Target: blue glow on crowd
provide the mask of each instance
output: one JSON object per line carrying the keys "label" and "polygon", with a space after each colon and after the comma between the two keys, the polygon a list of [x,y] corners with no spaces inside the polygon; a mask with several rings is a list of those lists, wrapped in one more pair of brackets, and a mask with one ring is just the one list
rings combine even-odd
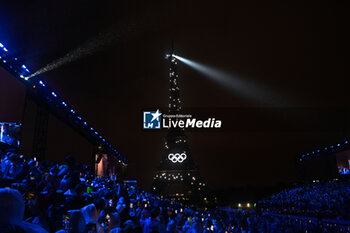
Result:
{"label": "blue glow on crowd", "polygon": [[7,224],[18,232],[50,232],[64,233],[77,232],[101,233],[110,232],[181,233],[202,233],[216,232],[220,233],[231,232],[239,233],[258,232],[349,232],[350,221],[350,182],[337,180],[307,184],[282,191],[259,202],[251,208],[240,208],[236,209],[222,208],[209,209],[192,205],[185,205],[153,195],[142,190],[133,184],[125,183],[113,176],[106,178],[97,178],[88,166],[76,164],[73,157],[68,156],[64,162],[47,163],[43,161],[39,162],[34,159],[27,160],[21,156],[9,152],[1,157],[0,172],[1,181],[0,194],[0,227]]}

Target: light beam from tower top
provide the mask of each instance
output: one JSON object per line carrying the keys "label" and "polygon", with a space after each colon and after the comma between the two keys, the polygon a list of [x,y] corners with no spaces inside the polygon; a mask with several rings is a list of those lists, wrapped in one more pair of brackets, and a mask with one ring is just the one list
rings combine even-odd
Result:
{"label": "light beam from tower top", "polygon": [[169,54],[167,54],[165,55],[165,59],[172,61],[170,62],[175,62],[176,60],[177,55],[173,53]]}

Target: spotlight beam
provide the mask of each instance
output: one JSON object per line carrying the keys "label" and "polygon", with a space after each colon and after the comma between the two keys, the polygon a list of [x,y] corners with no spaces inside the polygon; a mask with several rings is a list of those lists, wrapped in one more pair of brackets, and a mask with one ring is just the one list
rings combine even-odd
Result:
{"label": "spotlight beam", "polygon": [[62,66],[80,59],[87,56],[91,55],[100,50],[110,45],[115,41],[118,36],[112,31],[108,31],[107,33],[103,33],[98,35],[98,36],[87,41],[81,45],[74,49],[69,52],[62,57],[59,58],[55,60],[38,70],[34,73],[27,77],[26,76],[27,81],[28,79],[47,72],[58,68]]}
{"label": "spotlight beam", "polygon": [[252,83],[242,78],[224,71],[193,61],[189,59],[184,58],[177,55],[172,54],[175,58],[207,77],[211,80],[227,89],[232,92],[240,95],[245,97],[245,98],[260,102],[271,104],[271,103],[275,103],[280,100],[270,92],[272,91],[265,90],[263,86],[258,87],[256,83]]}
{"label": "spotlight beam", "polygon": [[25,78],[27,80],[30,78],[34,77],[47,72],[58,68],[67,64],[88,56],[92,55],[107,48],[111,46],[118,41],[123,37],[125,37],[134,32],[134,28],[133,25],[128,25],[126,23],[122,23],[113,26],[105,31],[100,33],[96,36],[86,41],[63,56],[53,61]]}

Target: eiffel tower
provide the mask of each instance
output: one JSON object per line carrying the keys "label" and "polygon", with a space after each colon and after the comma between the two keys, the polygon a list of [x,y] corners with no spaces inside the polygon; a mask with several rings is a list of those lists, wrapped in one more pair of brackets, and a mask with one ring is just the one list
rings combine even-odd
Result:
{"label": "eiffel tower", "polygon": [[[206,186],[192,157],[191,151],[187,141],[187,137],[183,128],[175,127],[177,128],[171,127],[168,131],[165,139],[165,143],[161,160],[154,177],[152,188],[152,192],[164,198],[167,198],[175,201],[190,202],[201,200],[204,198],[206,191]],[[181,114],[181,107],[179,83],[178,82],[177,65],[178,61],[172,47],[172,54],[167,54],[165,58],[169,63],[169,107],[168,111],[169,115],[174,115]]]}

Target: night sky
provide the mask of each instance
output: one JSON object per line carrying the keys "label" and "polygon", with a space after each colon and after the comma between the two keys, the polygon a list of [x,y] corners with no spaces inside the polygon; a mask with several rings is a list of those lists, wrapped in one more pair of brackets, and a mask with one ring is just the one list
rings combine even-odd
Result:
{"label": "night sky", "polygon": [[[268,126],[245,130],[241,125],[250,125],[255,114],[245,121],[243,117],[235,119],[235,112],[243,108],[263,109],[271,107],[282,109],[294,108],[310,122],[319,120],[318,114],[308,114],[316,107],[319,114],[332,115],[332,107],[349,108],[348,69],[345,68],[348,43],[348,5],[343,1],[192,1],[90,1],[84,0],[38,1],[2,1],[0,9],[0,41],[33,71],[60,57],[99,34],[112,31],[113,43],[107,40],[102,47],[90,55],[39,76],[104,135],[129,161],[129,178],[138,180],[143,188],[149,188],[160,160],[166,131],[142,131],[142,110],[166,108],[168,104],[168,65],[164,58],[174,40],[176,53],[183,57],[203,63],[232,74],[274,94],[275,98],[255,102],[245,96],[226,89],[180,62],[178,69],[183,107],[189,109],[198,109],[209,117],[214,117],[221,112],[224,125],[231,125],[221,130],[191,131],[187,133],[194,158],[209,188],[218,189],[244,185],[267,185],[296,181],[295,157],[301,153],[344,140],[350,136],[344,118],[338,119],[345,127],[331,131],[320,127],[308,128],[306,123],[297,130],[293,130],[293,116],[287,117],[286,125],[292,125],[284,129],[269,122]],[[68,154],[73,154],[82,161],[87,161],[91,152],[84,140],[56,120],[51,120],[49,129],[48,160],[61,159]],[[0,121],[20,121],[22,116],[24,93],[23,85],[0,69]],[[335,122],[339,115],[333,115]]]}

